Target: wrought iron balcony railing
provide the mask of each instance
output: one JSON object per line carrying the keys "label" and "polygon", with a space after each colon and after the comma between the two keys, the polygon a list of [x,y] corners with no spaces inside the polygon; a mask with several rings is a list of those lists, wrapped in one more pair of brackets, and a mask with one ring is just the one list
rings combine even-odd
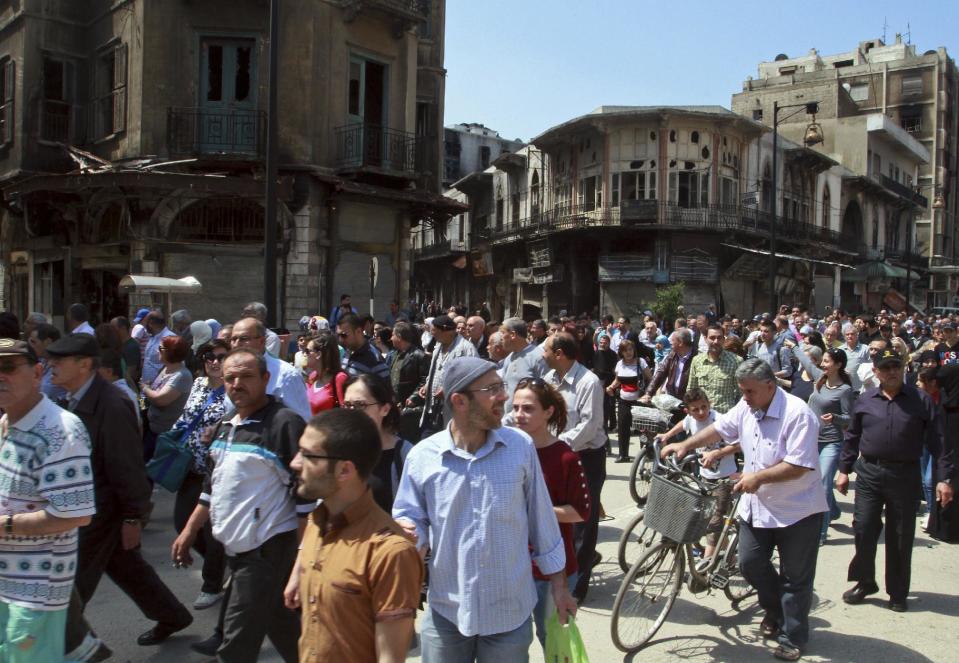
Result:
{"label": "wrought iron balcony railing", "polygon": [[367,168],[411,175],[415,173],[417,161],[417,146],[418,140],[415,134],[368,123],[354,123],[334,129],[336,150],[335,157],[335,167],[340,170],[362,169]]}
{"label": "wrought iron balcony railing", "polygon": [[265,151],[266,119],[265,112],[254,110],[214,110],[200,107],[184,108],[172,108],[168,108],[168,148],[171,156],[184,155],[235,155],[262,156]]}

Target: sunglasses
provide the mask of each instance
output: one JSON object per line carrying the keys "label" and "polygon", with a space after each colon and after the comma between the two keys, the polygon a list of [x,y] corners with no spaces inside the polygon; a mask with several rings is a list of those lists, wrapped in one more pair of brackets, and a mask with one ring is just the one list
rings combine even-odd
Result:
{"label": "sunglasses", "polygon": [[210,363],[219,361],[222,362],[227,355],[226,353],[222,354],[208,353],[201,358],[206,362],[210,362]]}
{"label": "sunglasses", "polygon": [[547,388],[547,383],[543,379],[534,377],[528,377],[520,380],[517,384],[517,389],[523,389],[533,386],[531,387]]}

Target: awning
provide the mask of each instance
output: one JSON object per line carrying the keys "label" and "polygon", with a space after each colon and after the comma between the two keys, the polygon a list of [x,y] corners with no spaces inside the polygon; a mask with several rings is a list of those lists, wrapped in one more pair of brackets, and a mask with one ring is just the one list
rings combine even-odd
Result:
{"label": "awning", "polygon": [[[853,272],[844,275],[843,280],[850,282],[861,282],[873,280],[886,281],[893,279],[905,279],[908,272],[904,269],[889,263],[884,260],[874,260],[856,266]],[[911,271],[912,280],[920,280],[921,276],[914,271]]]}
{"label": "awning", "polygon": [[127,275],[120,280],[119,287],[123,292],[141,294],[198,294],[202,292],[202,284],[192,276],[187,276],[179,279],[142,275]]}
{"label": "awning", "polygon": [[[775,257],[784,259],[810,263],[821,264],[833,266],[837,266],[843,269],[853,269],[854,266],[836,262],[793,255],[776,252]],[[737,249],[743,251],[761,255],[770,256],[769,250],[751,248],[729,243],[724,243],[721,245],[731,248]]]}

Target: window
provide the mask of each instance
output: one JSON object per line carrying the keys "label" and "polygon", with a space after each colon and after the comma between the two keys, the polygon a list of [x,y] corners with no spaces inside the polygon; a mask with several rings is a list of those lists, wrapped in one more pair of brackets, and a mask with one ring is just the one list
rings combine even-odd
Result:
{"label": "window", "polygon": [[723,176],[720,181],[721,187],[721,204],[727,206],[736,206],[739,202],[739,183],[737,179],[730,177]]}
{"label": "window", "polygon": [[100,138],[124,131],[126,118],[127,84],[127,44],[118,44],[100,53],[96,61],[95,80],[96,98],[94,104],[95,109],[94,120],[94,138]]}
{"label": "window", "polygon": [[908,97],[921,96],[923,89],[922,74],[915,73],[902,76],[901,81],[901,95],[904,97]]}
{"label": "window", "polygon": [[868,82],[864,84],[860,84],[852,85],[849,90],[849,94],[852,99],[857,102],[863,102],[868,100],[869,96],[869,87]]}
{"label": "window", "polygon": [[10,145],[13,141],[15,126],[14,103],[16,84],[15,63],[11,58],[0,60],[0,145]]}
{"label": "window", "polygon": [[534,216],[539,214],[540,208],[541,189],[538,170],[534,170],[531,180],[530,189],[530,213]]}
{"label": "window", "polygon": [[828,229],[830,226],[831,210],[831,196],[828,183],[823,189],[821,226]]}
{"label": "window", "polygon": [[705,173],[693,172],[670,172],[669,177],[669,200],[680,207],[689,208],[708,207],[708,178]]}
{"label": "window", "polygon": [[754,121],[761,122],[763,119],[763,109],[754,109],[752,112],[752,118]]}
{"label": "window", "polygon": [[796,73],[797,70],[797,66],[793,66],[779,67],[779,75],[790,75]]}
{"label": "window", "polygon": [[73,129],[74,73],[75,68],[73,62],[53,56],[45,56],[43,62],[41,139],[59,142],[72,142]]}
{"label": "window", "polygon": [[595,176],[590,176],[580,180],[578,192],[578,202],[581,207],[582,211],[591,211],[601,206],[602,196],[602,191],[601,186],[597,186],[599,177]]}
{"label": "window", "polygon": [[613,175],[615,184],[620,195],[619,201],[614,200],[613,205],[617,205],[620,201],[624,202],[634,200],[656,199],[656,171],[639,171],[637,172],[624,172]]}
{"label": "window", "polygon": [[491,148],[488,146],[480,146],[480,165],[482,169],[488,168],[490,164],[491,154]]}
{"label": "window", "polygon": [[385,125],[387,88],[387,68],[384,64],[353,55],[350,60],[350,74],[348,88],[348,112],[351,122],[358,122],[380,126]]}
{"label": "window", "polygon": [[620,201],[620,173],[613,173],[611,179],[611,206],[618,206]]}
{"label": "window", "polygon": [[872,248],[878,248],[879,244],[879,222],[878,213],[874,212],[872,224]]}
{"label": "window", "polygon": [[515,192],[511,194],[511,219],[513,223],[517,223],[519,221],[521,214],[520,192]]}
{"label": "window", "polygon": [[914,110],[910,109],[901,111],[900,116],[900,123],[903,129],[911,134],[919,134],[922,130],[922,114],[921,110]]}
{"label": "window", "polygon": [[881,155],[875,153],[873,156],[872,170],[872,174],[876,176],[881,175],[882,171],[881,165]]}

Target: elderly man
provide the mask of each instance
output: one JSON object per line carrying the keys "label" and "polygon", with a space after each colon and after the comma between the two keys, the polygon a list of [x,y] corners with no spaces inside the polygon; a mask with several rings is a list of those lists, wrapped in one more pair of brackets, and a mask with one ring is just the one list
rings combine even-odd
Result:
{"label": "elderly man", "polygon": [[440,430],[448,423],[449,413],[445,410],[443,389],[445,368],[450,361],[459,357],[476,357],[477,353],[473,344],[457,333],[455,322],[447,315],[440,315],[433,319],[431,328],[436,344],[431,356],[429,371],[426,382],[420,390],[420,395],[424,400],[424,406],[420,421],[420,429],[427,435]]}
{"label": "elderly man", "polygon": [[509,354],[505,347],[505,340],[503,331],[496,331],[489,336],[488,350],[489,354],[489,360],[496,364],[498,370],[502,369],[504,361]]}
{"label": "elderly man", "polygon": [[419,549],[431,548],[429,567],[429,604],[422,624],[421,646],[423,663],[490,661],[509,663],[526,661],[533,635],[531,614],[537,598],[530,559],[549,581],[561,623],[577,609],[566,585],[564,544],[533,443],[524,432],[501,426],[506,386],[491,363],[473,356],[451,359],[443,375],[443,394],[453,414],[449,427],[420,442],[407,456],[392,514],[416,540]]}
{"label": "elderly man", "polygon": [[265,348],[267,353],[276,358],[280,358],[283,350],[281,341],[277,334],[266,326],[268,314],[268,308],[262,303],[253,301],[246,304],[240,318],[251,317],[255,318],[261,322],[266,330],[265,335]]}
{"label": "elderly man", "polygon": [[869,350],[867,346],[863,345],[859,342],[859,333],[853,324],[847,324],[843,331],[843,335],[845,342],[841,349],[846,354],[847,360],[846,371],[851,381],[854,392],[858,393],[862,388],[862,382],[858,374],[858,369],[861,364],[870,361]]}
{"label": "elderly man", "polygon": [[[577,344],[571,333],[561,332],[548,338],[544,345],[543,357],[550,369],[543,379],[555,387],[563,397],[567,412],[567,427],[557,436],[579,454],[589,491],[591,504],[599,505],[603,486],[606,478],[605,449],[608,440],[604,427],[604,390],[600,379],[577,361]],[[580,573],[573,594],[581,602],[587,594],[592,569],[597,563],[596,545],[598,536],[599,508],[591,509],[590,518],[575,527],[577,563]]]}
{"label": "elderly man", "polygon": [[77,553],[78,528],[88,524],[95,510],[90,454],[90,440],[83,424],[78,417],[57,407],[39,391],[42,369],[35,353],[27,342],[0,337],[0,408],[4,413],[0,423],[0,447],[6,450],[0,469],[0,495],[4,533],[0,540],[0,560],[3,570],[3,582],[0,586],[0,659],[7,663],[59,663],[64,660],[66,616],[72,590]]}
{"label": "elderly man", "polygon": [[482,317],[475,315],[466,319],[466,331],[467,337],[472,343],[476,349],[478,356],[485,359],[489,359],[488,344],[488,339],[485,333],[486,324]]}
{"label": "elderly man", "polygon": [[380,435],[371,418],[363,411],[335,408],[312,419],[299,441],[299,450],[290,467],[298,476],[297,494],[305,499],[322,501],[308,519],[299,556],[285,594],[287,608],[302,608],[299,663],[326,663],[332,661],[403,661],[408,651],[422,589],[423,562],[399,525],[375,503],[368,481],[381,455]]}
{"label": "elderly man", "polygon": [[[298,414],[304,421],[308,421],[312,416],[305,384],[299,371],[290,364],[266,353],[266,329],[262,322],[252,317],[245,317],[234,324],[230,338],[231,348],[248,348],[265,356],[268,373],[267,393]],[[227,394],[229,402],[229,389]]]}
{"label": "elderly man", "polygon": [[[740,445],[730,445],[714,452],[707,462],[738,451],[740,446],[744,457],[743,472],[733,490],[743,493],[737,513],[740,520],[739,557],[743,577],[758,591],[758,600],[765,613],[760,629],[763,636],[779,639],[775,656],[782,660],[798,660],[809,636],[808,616],[811,607],[821,521],[828,506],[822,489],[817,442],[820,423],[802,400],[779,388],[771,367],[761,359],[749,358],[740,364],[735,376],[743,397],[734,408],[718,417],[714,423],[685,441],[667,445],[661,450],[663,457],[675,452],[680,458],[692,450],[725,440],[740,440]],[[774,549],[779,551],[780,569],[774,568],[771,558]]]}
{"label": "elderly man", "polygon": [[49,322],[46,316],[42,313],[36,312],[32,312],[25,318],[22,328],[22,336],[24,340],[29,340],[32,331],[37,328],[38,325],[45,324]]}
{"label": "elderly man", "polygon": [[143,318],[142,323],[147,332],[148,337],[142,359],[141,381],[150,385],[164,367],[159,355],[160,343],[164,337],[175,335],[166,325],[162,312],[156,310],[150,312]]}
{"label": "elderly man", "polygon": [[389,379],[390,370],[380,355],[373,347],[368,338],[364,333],[364,326],[359,317],[351,312],[341,316],[336,326],[336,330],[339,343],[346,352],[343,363],[343,369],[352,376],[363,374],[371,374],[384,379]]}
{"label": "elderly man", "polygon": [[60,339],[61,335],[60,331],[52,325],[44,323],[35,327],[26,339],[39,359],[43,369],[40,389],[50,400],[57,402],[65,396],[66,392],[63,388],[54,384],[52,380],[52,368],[49,364],[46,350],[48,346]]}
{"label": "elderly man", "polygon": [[501,374],[507,385],[507,399],[504,409],[508,417],[512,410],[512,397],[520,380],[529,377],[535,377],[542,378],[549,370],[544,360],[541,347],[537,345],[535,340],[531,342],[527,340],[528,329],[526,323],[522,319],[513,317],[503,321],[501,328],[504,340],[504,348],[509,354],[503,361]]}
{"label": "elderly man", "polygon": [[140,550],[142,528],[151,511],[151,488],[143,465],[139,417],[129,398],[98,374],[100,350],[94,337],[86,334],[71,334],[50,345],[47,349],[55,383],[67,390],[67,407],[81,419],[89,434],[92,446],[91,459],[92,473],[97,509],[91,523],[80,531],[76,586],[79,601],[72,606],[67,630],[68,650],[72,652],[93,641],[82,617],[82,609],[92,598],[104,573],[134,601],[146,617],[158,623],[138,637],[136,642],[142,646],[156,645],[193,623],[192,615],[161,580],[155,570],[143,557]]}
{"label": "elderly man", "polygon": [[706,394],[713,409],[720,414],[731,410],[739,400],[740,395],[735,376],[736,370],[741,362],[741,358],[731,352],[724,350],[725,337],[721,325],[711,324],[707,327],[705,336],[707,350],[703,353],[699,353],[693,357],[689,374],[688,389],[701,388]]}
{"label": "elderly man", "polygon": [[212,465],[198,504],[170,551],[175,566],[192,564],[191,548],[209,518],[214,537],[224,545],[233,578],[226,603],[222,640],[216,653],[219,661],[243,663],[257,661],[262,641],[267,635],[285,662],[296,663],[299,619],[283,606],[283,592],[296,558],[299,539],[315,501],[293,498],[294,475],[290,468],[305,426],[304,420],[267,393],[269,377],[265,355],[249,346],[233,349],[222,366],[226,392],[235,407],[235,414],[226,416],[214,429],[208,462]]}
{"label": "elderly man", "polygon": [[847,604],[860,604],[866,596],[878,592],[875,575],[875,557],[879,534],[885,526],[886,554],[886,589],[889,595],[888,607],[895,612],[906,612],[911,575],[911,556],[914,539],[916,503],[921,489],[920,459],[924,447],[938,465],[936,492],[937,501],[945,508],[952,499],[955,474],[952,448],[945,443],[941,411],[924,391],[904,383],[902,359],[896,351],[888,347],[874,360],[874,370],[880,386],[865,390],[853,406],[840,457],[836,488],[844,495],[848,489],[850,472],[856,472],[857,477],[853,523],[855,535],[855,555],[849,567],[848,580],[857,584],[842,595]]}
{"label": "elderly man", "polygon": [[647,404],[651,399],[661,388],[668,394],[677,398],[682,399],[687,389],[692,360],[697,353],[689,330],[684,327],[673,332],[669,338],[671,348],[669,352],[657,368],[644,394],[639,400]]}

